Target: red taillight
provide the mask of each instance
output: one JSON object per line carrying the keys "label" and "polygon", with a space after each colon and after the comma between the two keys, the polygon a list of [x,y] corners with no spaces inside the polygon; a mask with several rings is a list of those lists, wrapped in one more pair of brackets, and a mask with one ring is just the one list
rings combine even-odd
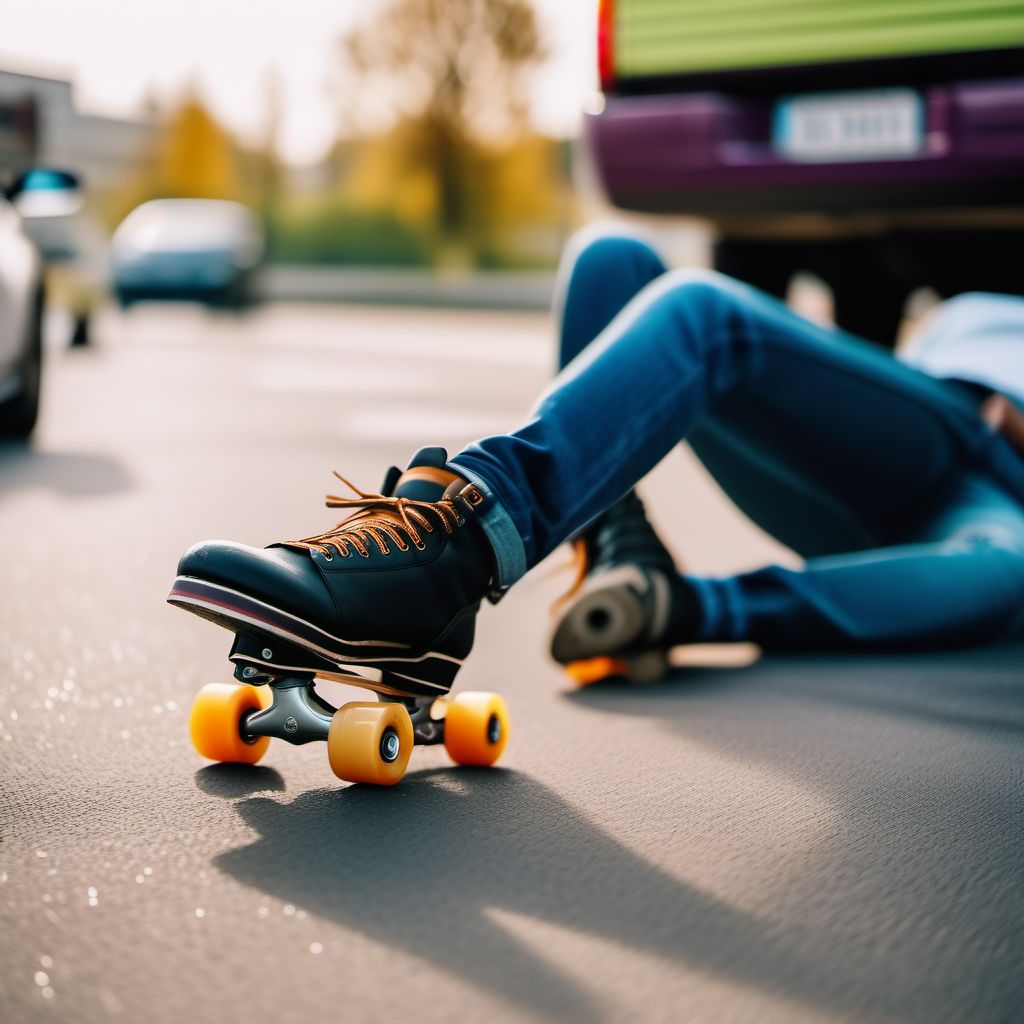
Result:
{"label": "red taillight", "polygon": [[610,91],[614,84],[615,73],[614,64],[614,0],[600,0],[598,11],[597,46],[598,66],[601,88],[606,91]]}

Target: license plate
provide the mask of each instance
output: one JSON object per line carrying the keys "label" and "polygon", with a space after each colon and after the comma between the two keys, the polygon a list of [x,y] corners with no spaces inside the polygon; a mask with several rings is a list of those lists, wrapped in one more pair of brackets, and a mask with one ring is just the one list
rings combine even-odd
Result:
{"label": "license plate", "polygon": [[802,161],[834,161],[876,159],[892,159],[914,155],[921,151],[924,137],[923,103],[920,96],[911,89],[889,89],[844,93],[812,94],[780,100],[776,107],[773,128],[773,138],[776,151],[790,159]]}

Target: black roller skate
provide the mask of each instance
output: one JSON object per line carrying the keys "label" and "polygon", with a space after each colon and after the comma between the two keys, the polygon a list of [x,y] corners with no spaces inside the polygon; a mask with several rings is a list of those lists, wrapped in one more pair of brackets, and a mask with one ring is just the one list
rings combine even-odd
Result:
{"label": "black roller skate", "polygon": [[[256,763],[274,736],[297,744],[326,739],[331,767],[344,780],[393,785],[403,776],[414,744],[444,743],[456,763],[494,764],[509,736],[506,703],[495,693],[462,693],[450,702],[444,699],[473,643],[475,619],[482,598],[493,588],[494,556],[476,517],[486,500],[481,490],[447,470],[444,449],[422,449],[404,473],[392,466],[380,494],[364,493],[340,477],[354,491],[354,498],[327,496],[327,506],[355,510],[328,532],[259,549],[224,541],[201,542],[183,555],[168,601],[236,633],[230,657],[241,685],[213,684],[202,689],[193,706],[189,727],[198,752],[211,760]],[[314,691],[315,677],[345,682],[377,692],[380,701],[332,706]]]}
{"label": "black roller skate", "polygon": [[632,491],[609,508],[573,541],[578,576],[570,590],[555,606],[556,620],[551,640],[551,653],[577,685],[586,685],[614,676],[645,682],[658,680],[668,671],[668,649],[693,638],[697,609],[696,596],[679,574],[672,557],[648,521],[641,499]]}

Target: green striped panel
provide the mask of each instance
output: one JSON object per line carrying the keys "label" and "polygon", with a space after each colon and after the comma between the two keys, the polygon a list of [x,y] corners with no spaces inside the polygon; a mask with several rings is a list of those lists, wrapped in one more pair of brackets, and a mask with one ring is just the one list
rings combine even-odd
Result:
{"label": "green striped panel", "polygon": [[1024,0],[616,0],[615,5],[615,73],[624,77],[836,61],[852,59],[1024,46]]}

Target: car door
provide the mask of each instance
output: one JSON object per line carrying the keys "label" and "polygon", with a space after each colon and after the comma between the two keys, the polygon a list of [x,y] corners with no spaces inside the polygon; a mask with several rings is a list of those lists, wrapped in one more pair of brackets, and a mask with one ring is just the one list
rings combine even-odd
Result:
{"label": "car door", "polygon": [[34,249],[22,231],[20,219],[6,198],[0,197],[0,399],[2,399],[8,372],[21,358],[26,341],[34,284],[37,277],[37,257]]}

